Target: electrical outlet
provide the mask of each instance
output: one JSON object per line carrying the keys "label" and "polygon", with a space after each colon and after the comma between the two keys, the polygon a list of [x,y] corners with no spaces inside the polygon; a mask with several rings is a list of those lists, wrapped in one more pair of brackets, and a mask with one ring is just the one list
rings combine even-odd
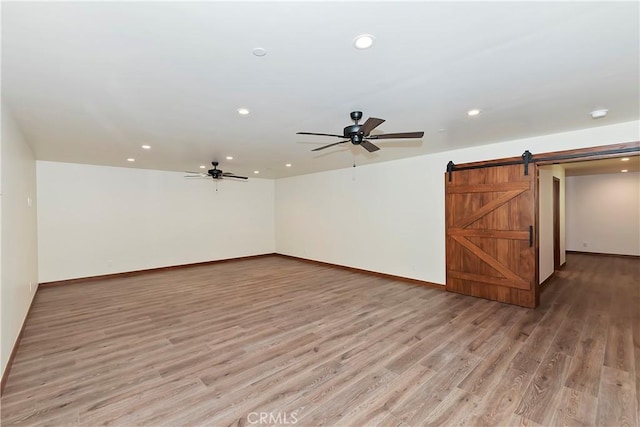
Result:
{"label": "electrical outlet", "polygon": [[29,283],[29,287],[31,294],[33,291],[33,282],[30,281]]}
{"label": "electrical outlet", "polygon": [[587,243],[583,243],[583,247],[586,248],[588,246]]}

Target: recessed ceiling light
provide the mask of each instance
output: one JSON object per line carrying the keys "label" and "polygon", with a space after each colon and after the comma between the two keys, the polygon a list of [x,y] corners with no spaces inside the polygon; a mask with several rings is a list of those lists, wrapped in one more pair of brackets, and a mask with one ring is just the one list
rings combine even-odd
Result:
{"label": "recessed ceiling light", "polygon": [[226,156],[226,159],[229,160],[233,160],[233,157],[231,156]]}
{"label": "recessed ceiling light", "polygon": [[243,115],[248,115],[250,112],[250,110],[246,108],[242,107],[237,109],[238,114]]}
{"label": "recessed ceiling light", "polygon": [[480,114],[480,110],[478,109],[472,109],[467,112],[467,114],[470,116],[476,116]]}
{"label": "recessed ceiling light", "polygon": [[267,52],[264,48],[256,47],[258,48],[254,48],[252,52],[255,56],[262,57],[266,55],[267,53]]}
{"label": "recessed ceiling light", "polygon": [[608,112],[608,109],[598,109],[600,110],[595,110],[590,113],[592,118],[595,119],[602,118],[606,116]]}
{"label": "recessed ceiling light", "polygon": [[257,170],[256,170],[252,173],[257,174],[261,173]]}
{"label": "recessed ceiling light", "polygon": [[142,145],[142,148],[147,150],[151,148],[151,146],[149,145]]}
{"label": "recessed ceiling light", "polygon": [[205,165],[201,165],[199,166],[201,169],[205,169],[207,167]]}
{"label": "recessed ceiling light", "polygon": [[291,165],[293,164],[288,163],[284,166],[289,167],[293,166]]}
{"label": "recessed ceiling light", "polygon": [[136,160],[133,158],[128,158],[127,161],[129,162],[133,162]]}
{"label": "recessed ceiling light", "polygon": [[625,173],[629,171],[626,169],[621,170],[622,173]]}
{"label": "recessed ceiling light", "polygon": [[620,160],[622,161],[629,161],[630,159],[631,158],[625,157]]}
{"label": "recessed ceiling light", "polygon": [[375,38],[373,35],[367,34],[361,34],[354,39],[354,46],[358,49],[365,49],[369,48],[373,45]]}

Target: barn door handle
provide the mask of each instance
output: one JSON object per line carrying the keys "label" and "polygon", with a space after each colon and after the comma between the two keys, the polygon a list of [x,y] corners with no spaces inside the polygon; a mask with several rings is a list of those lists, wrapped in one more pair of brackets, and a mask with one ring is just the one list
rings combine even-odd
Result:
{"label": "barn door handle", "polygon": [[530,225],[529,228],[529,246],[532,247],[533,245],[533,225]]}

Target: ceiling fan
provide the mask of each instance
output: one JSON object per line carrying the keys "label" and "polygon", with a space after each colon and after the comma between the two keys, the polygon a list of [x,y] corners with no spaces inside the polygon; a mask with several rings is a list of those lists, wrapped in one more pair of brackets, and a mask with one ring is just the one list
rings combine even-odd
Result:
{"label": "ceiling fan", "polygon": [[357,123],[362,117],[363,113],[359,111],[350,112],[350,117],[356,123],[343,128],[343,135],[322,133],[300,132],[296,134],[305,135],[310,135],[329,136],[348,139],[319,147],[310,151],[317,151],[348,142],[350,142],[354,145],[359,145],[365,148],[368,152],[373,152],[381,149],[368,140],[387,139],[414,138],[422,138],[425,132],[409,132],[371,135],[371,132],[386,120],[370,117],[362,124]]}
{"label": "ceiling fan", "polygon": [[212,164],[214,169],[209,169],[207,173],[203,173],[188,171],[186,172],[195,175],[185,175],[186,178],[203,178],[210,177],[215,180],[220,180],[226,178],[231,178],[247,180],[249,177],[239,176],[229,172],[224,172],[217,168],[219,162],[213,160]]}

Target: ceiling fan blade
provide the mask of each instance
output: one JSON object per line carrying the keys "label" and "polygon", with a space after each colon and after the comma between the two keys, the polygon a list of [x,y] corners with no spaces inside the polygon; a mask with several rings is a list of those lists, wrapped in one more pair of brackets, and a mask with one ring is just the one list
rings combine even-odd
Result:
{"label": "ceiling fan blade", "polygon": [[375,145],[369,141],[365,140],[363,140],[360,145],[365,148],[368,152],[374,152],[379,150],[380,148]]}
{"label": "ceiling fan blade", "polygon": [[225,177],[234,178],[244,179],[248,179],[248,177],[240,176],[233,174],[235,173],[226,172],[221,174],[223,175],[221,176]]}
{"label": "ceiling fan blade", "polygon": [[350,141],[346,140],[345,141],[341,141],[323,146],[318,148],[313,149],[310,151],[317,151],[325,149],[330,147],[348,142]]}
{"label": "ceiling fan blade", "polygon": [[304,135],[310,135],[325,136],[329,136],[341,138],[345,137],[342,135],[333,134],[321,133],[303,132],[298,132],[295,134]]}
{"label": "ceiling fan blade", "polygon": [[185,173],[195,174],[200,175],[206,175],[205,172],[201,172],[189,171],[185,171]]}
{"label": "ceiling fan blade", "polygon": [[207,175],[203,175],[200,174],[196,175],[186,175],[183,177],[188,178],[208,178],[208,176]]}
{"label": "ceiling fan blade", "polygon": [[377,118],[369,117],[366,121],[361,127],[360,130],[364,135],[365,137],[369,136],[370,132],[381,124],[386,120]]}
{"label": "ceiling fan blade", "polygon": [[390,139],[413,138],[421,138],[424,136],[424,132],[407,132],[403,133],[392,133],[388,134],[372,135],[367,138],[374,139]]}

